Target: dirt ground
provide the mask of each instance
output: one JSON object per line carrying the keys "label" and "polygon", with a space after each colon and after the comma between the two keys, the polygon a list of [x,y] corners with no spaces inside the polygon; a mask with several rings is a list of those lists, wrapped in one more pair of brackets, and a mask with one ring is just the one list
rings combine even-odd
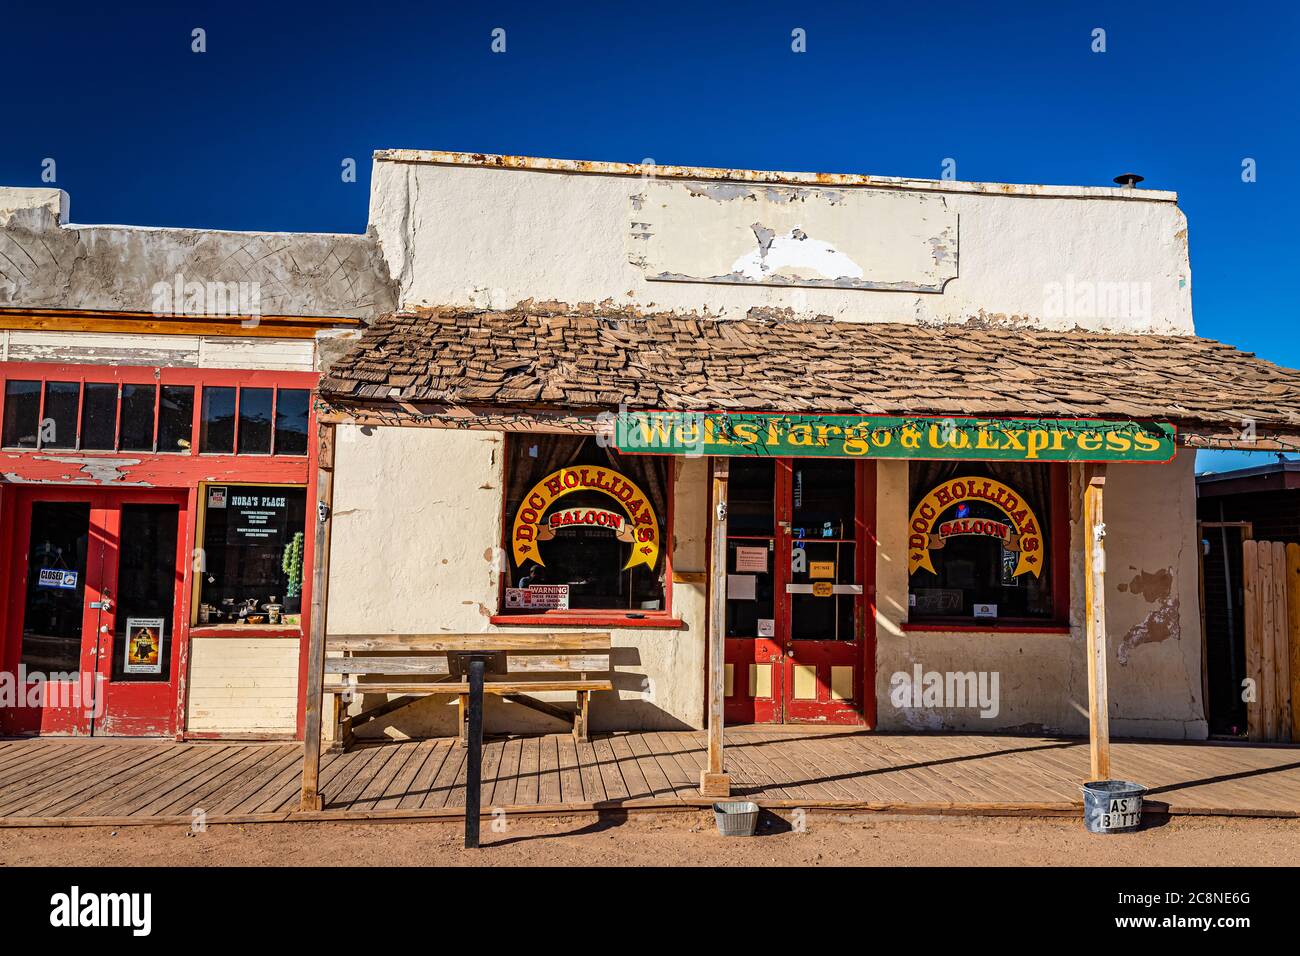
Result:
{"label": "dirt ground", "polygon": [[907,865],[979,866],[1088,865],[1295,865],[1300,859],[1300,821],[1174,817],[1128,835],[1092,835],[1076,820],[995,817],[861,816],[809,812],[803,832],[790,818],[765,813],[756,839],[724,838],[716,833],[710,813],[686,811],[655,815],[544,817],[520,817],[485,823],[481,851],[465,851],[459,822],[358,824],[348,823],[287,823],[215,826],[194,835],[182,827],[0,829],[0,865],[325,865],[347,858],[354,865],[458,866],[473,865],[735,866],[740,865],[888,866]]}

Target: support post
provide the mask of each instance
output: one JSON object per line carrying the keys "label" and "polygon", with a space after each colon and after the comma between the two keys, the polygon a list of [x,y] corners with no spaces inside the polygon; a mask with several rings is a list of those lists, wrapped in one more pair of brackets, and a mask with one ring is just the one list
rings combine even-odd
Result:
{"label": "support post", "polygon": [[708,662],[707,730],[708,738],[707,767],[701,772],[700,793],[706,797],[726,797],[730,795],[730,778],[724,771],[723,744],[725,689],[725,646],[724,642],[726,610],[727,546],[726,542],[729,462],[726,457],[714,456],[712,460],[712,486],[713,508],[711,520],[710,599],[707,646]]}
{"label": "support post", "polygon": [[483,732],[483,692],[486,662],[482,656],[472,656],[468,664],[468,741],[465,810],[465,824],[464,847],[469,848],[478,848],[480,844],[481,786],[481,771]]}
{"label": "support post", "polygon": [[304,691],[306,697],[303,764],[300,809],[305,811],[322,810],[323,802],[319,790],[319,780],[325,656],[335,451],[335,424],[318,422],[317,512],[314,536],[314,560],[307,679]]}
{"label": "support post", "polygon": [[1103,503],[1105,464],[1092,466],[1085,471],[1084,509],[1085,587],[1088,667],[1091,780],[1097,781],[1110,779],[1110,758],[1107,671],[1107,650],[1105,604],[1105,529]]}

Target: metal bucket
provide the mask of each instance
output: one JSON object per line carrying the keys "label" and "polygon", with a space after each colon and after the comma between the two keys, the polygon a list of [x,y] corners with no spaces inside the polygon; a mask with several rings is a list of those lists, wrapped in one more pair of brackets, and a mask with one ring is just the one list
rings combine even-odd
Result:
{"label": "metal bucket", "polygon": [[1143,798],[1147,788],[1127,781],[1106,780],[1085,783],[1082,788],[1084,795],[1084,822],[1088,832],[1101,833],[1129,832],[1140,828]]}
{"label": "metal bucket", "polygon": [[760,809],[756,803],[748,801],[726,801],[713,804],[718,832],[723,836],[754,836]]}

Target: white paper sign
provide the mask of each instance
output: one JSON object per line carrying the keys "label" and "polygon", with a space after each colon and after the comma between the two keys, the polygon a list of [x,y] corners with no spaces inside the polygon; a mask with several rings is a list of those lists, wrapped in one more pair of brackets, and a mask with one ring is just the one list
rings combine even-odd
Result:
{"label": "white paper sign", "polygon": [[741,546],[736,549],[736,573],[766,573],[768,569],[767,561],[768,551],[767,547],[757,547]]}
{"label": "white paper sign", "polygon": [[756,600],[756,576],[747,574],[729,574],[727,578],[727,598],[735,600]]}

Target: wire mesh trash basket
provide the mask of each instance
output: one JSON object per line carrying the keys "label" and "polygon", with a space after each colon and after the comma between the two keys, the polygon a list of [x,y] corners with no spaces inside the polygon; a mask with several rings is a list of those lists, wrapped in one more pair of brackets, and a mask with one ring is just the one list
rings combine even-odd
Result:
{"label": "wire mesh trash basket", "polygon": [[1140,826],[1143,800],[1146,788],[1134,783],[1125,781],[1106,780],[1085,783],[1082,788],[1084,795],[1084,821],[1088,832],[1100,833],[1126,832],[1136,830]]}
{"label": "wire mesh trash basket", "polygon": [[748,801],[726,801],[714,803],[713,807],[718,831],[723,836],[754,836],[760,809],[756,803]]}

